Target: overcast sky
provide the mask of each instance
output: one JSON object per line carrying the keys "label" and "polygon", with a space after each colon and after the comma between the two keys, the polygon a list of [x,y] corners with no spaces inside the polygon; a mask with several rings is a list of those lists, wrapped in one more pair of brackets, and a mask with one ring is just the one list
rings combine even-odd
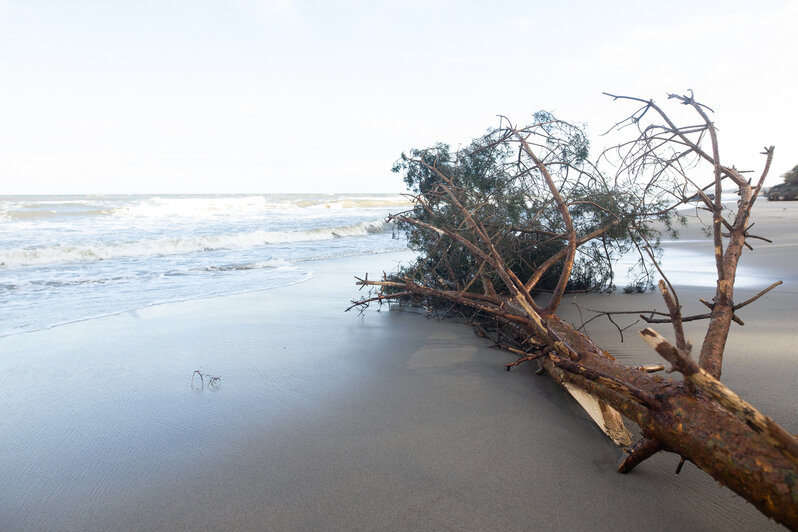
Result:
{"label": "overcast sky", "polygon": [[564,119],[587,123],[596,149],[605,141],[596,135],[632,109],[600,94],[609,91],[666,101],[666,93],[694,89],[697,98],[714,108],[725,163],[745,169],[761,169],[761,147],[776,144],[772,184],[798,162],[796,94],[798,90],[798,1],[582,1],[326,0],[160,0],[154,1],[0,0],[0,193],[75,193],[402,192],[402,181],[389,170],[402,151],[442,141],[457,145],[478,136],[502,114],[523,125],[537,109],[547,109]]}

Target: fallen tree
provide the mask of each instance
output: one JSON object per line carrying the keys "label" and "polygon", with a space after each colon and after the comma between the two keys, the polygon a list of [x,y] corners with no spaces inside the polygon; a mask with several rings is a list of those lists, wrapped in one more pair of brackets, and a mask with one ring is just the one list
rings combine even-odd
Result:
{"label": "fallen tree", "polygon": [[[717,134],[707,108],[689,95],[668,96],[694,113],[698,123],[681,127],[654,101],[623,96],[607,95],[637,105],[636,111],[612,129],[634,128],[634,137],[605,152],[593,164],[587,160],[587,141],[579,128],[544,113],[536,115],[534,125],[518,128],[504,118],[499,128],[454,154],[444,145],[412,152],[396,166],[415,195],[412,210],[390,217],[408,233],[409,244],[421,253],[415,264],[380,280],[358,279],[358,284],[373,290],[350,307],[363,308],[373,302],[404,300],[441,311],[452,310],[467,314],[478,331],[520,357],[512,366],[535,359],[546,373],[576,398],[605,432],[629,453],[618,469],[624,474],[658,451],[670,451],[690,461],[751,502],[766,515],[791,528],[798,529],[798,439],[719,382],[726,341],[732,321],[742,323],[735,313],[780,283],[775,283],[747,301],[734,304],[734,284],[738,261],[749,239],[767,239],[750,233],[750,214],[768,172],[774,151],[766,147],[764,169],[755,181],[721,162]],[[660,368],[623,365],[556,314],[565,291],[613,288],[612,259],[617,253],[632,251],[640,257],[637,288],[649,287],[655,274],[668,311],[640,316],[652,323],[671,323],[674,341],[670,342],[649,327],[639,334],[685,379],[681,381],[654,374]],[[676,291],[657,264],[657,242],[662,231],[670,231],[676,207],[694,199],[711,215],[718,288],[706,314],[683,316]],[[708,319],[707,330],[695,361],[682,322]],[[731,184],[739,195],[731,206],[723,201],[723,184]],[[638,425],[642,436],[633,446],[624,418]],[[696,180],[703,170],[710,176],[706,184]]]}

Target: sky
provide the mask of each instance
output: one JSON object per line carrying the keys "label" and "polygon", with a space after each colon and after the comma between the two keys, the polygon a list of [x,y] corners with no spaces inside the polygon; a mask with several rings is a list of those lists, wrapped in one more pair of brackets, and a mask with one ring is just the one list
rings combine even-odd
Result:
{"label": "sky", "polygon": [[724,164],[760,171],[764,145],[777,146],[769,185],[798,163],[798,105],[798,42],[793,33],[798,17],[798,0],[634,1],[303,0],[93,0],[0,0],[0,194],[403,192],[401,178],[389,170],[403,151],[440,142],[461,146],[499,123],[496,115],[505,115],[518,125],[529,123],[535,110],[549,110],[562,119],[586,124],[596,154],[608,140],[598,135],[634,109],[601,94],[605,91],[648,98],[667,105],[667,93],[693,90],[698,100],[714,108]]}

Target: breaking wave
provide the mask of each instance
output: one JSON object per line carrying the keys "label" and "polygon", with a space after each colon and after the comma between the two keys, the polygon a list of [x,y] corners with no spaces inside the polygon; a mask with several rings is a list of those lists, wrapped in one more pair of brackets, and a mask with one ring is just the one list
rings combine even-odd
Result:
{"label": "breaking wave", "polygon": [[51,196],[37,198],[0,196],[0,219],[21,221],[67,217],[109,217],[145,219],[184,218],[190,219],[223,217],[254,216],[277,212],[312,214],[315,210],[320,215],[331,210],[384,209],[402,208],[411,204],[405,196],[384,194],[366,195],[272,195],[221,196],[206,196],[196,195],[136,197],[120,196],[96,196],[92,198],[81,197]]}
{"label": "breaking wave", "polygon": [[72,245],[66,244],[29,248],[14,248],[0,251],[0,266],[13,267],[86,262],[114,259],[174,255],[229,249],[245,249],[271,245],[308,241],[318,241],[361,236],[389,231],[393,225],[382,220],[375,220],[343,226],[325,227],[299,231],[259,231],[209,236],[185,237],[167,237],[144,239],[135,241],[99,242]]}
{"label": "breaking wave", "polygon": [[381,196],[269,196],[256,195],[239,197],[153,197],[132,205],[128,205],[107,211],[108,215],[118,216],[150,218],[176,217],[189,218],[198,218],[233,215],[257,215],[269,212],[298,210],[327,212],[331,209],[364,209],[402,207],[409,205],[408,199],[401,195]]}

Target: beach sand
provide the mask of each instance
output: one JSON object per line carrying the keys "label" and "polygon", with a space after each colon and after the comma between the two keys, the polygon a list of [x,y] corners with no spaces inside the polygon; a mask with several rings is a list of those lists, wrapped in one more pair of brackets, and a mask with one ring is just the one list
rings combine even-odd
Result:
{"label": "beach sand", "polygon": [[[303,530],[439,529],[484,530],[779,529],[746,502],[689,463],[675,476],[678,456],[661,452],[626,476],[614,472],[622,453],[550,379],[535,375],[532,363],[506,373],[502,365],[515,359],[454,321],[437,321],[408,311],[370,308],[363,316],[342,311],[357,294],[352,276],[392,269],[406,254],[388,254],[318,262],[312,281],[278,289],[164,305],[0,339],[0,528],[6,530],[212,529]],[[737,302],[780,278],[786,283],[739,314],[747,325],[733,328],[725,358],[723,379],[733,390],[794,433],[798,431],[798,343],[796,297],[798,290],[798,204],[760,202],[755,211],[756,233],[774,238],[774,245],[755,242],[756,254],[747,253],[742,263],[748,274],[761,279],[761,285],[736,291]],[[657,356],[637,338],[638,324],[626,331],[624,343],[609,322],[597,320],[587,327],[591,336],[626,363],[657,363]],[[664,308],[657,294],[578,295],[576,302],[589,308]],[[704,312],[697,297],[712,298],[712,288],[683,286],[677,289],[686,312]],[[191,385],[193,371],[221,377],[218,389]],[[696,346],[702,341],[701,324],[692,323],[687,334]],[[572,322],[580,319],[570,297],[561,311]],[[687,230],[685,240],[701,238],[697,231]]]}

